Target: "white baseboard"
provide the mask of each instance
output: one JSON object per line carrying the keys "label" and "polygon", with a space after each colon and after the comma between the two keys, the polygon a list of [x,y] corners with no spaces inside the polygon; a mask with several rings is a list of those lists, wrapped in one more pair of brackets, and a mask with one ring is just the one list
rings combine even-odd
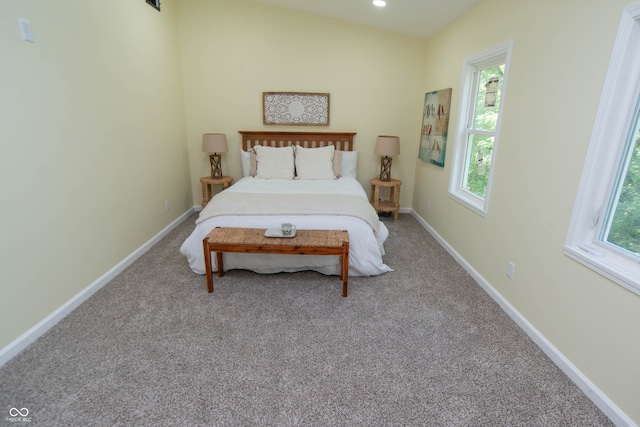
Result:
{"label": "white baseboard", "polygon": [[30,344],[45,333],[92,295],[108,283],[147,251],[155,244],[186,219],[190,214],[194,212],[194,208],[191,208],[175,220],[144,244],[103,275],[80,292],[44,319],[16,339],[8,345],[0,350],[0,367],[1,367]]}
{"label": "white baseboard", "polygon": [[616,426],[638,427],[637,425],[594,384],[516,309],[452,247],[419,215],[412,209],[408,209],[406,213],[411,213],[414,217],[447,251],[501,307],[509,316],[544,352],[585,394]]}

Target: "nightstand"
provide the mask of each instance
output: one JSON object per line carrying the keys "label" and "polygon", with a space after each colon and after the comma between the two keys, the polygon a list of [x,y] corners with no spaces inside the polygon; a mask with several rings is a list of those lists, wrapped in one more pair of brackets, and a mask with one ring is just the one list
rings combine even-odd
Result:
{"label": "nightstand", "polygon": [[232,176],[224,176],[221,178],[213,178],[209,176],[203,177],[200,180],[202,188],[202,207],[204,208],[212,198],[212,185],[223,185],[223,190],[227,188],[232,184],[233,180]]}
{"label": "nightstand", "polygon": [[[370,201],[374,208],[378,212],[394,212],[394,221],[396,221],[398,217],[400,194],[400,189],[402,182],[401,180],[391,179],[388,181],[384,181],[377,178],[370,179],[371,189],[371,196]],[[380,200],[380,187],[385,188],[389,188],[389,200]]]}

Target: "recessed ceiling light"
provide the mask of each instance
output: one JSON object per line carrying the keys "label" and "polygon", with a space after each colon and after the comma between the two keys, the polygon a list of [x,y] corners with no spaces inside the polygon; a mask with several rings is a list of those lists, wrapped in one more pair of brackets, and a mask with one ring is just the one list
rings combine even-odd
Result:
{"label": "recessed ceiling light", "polygon": [[386,1],[382,0],[373,0],[373,5],[380,7],[382,7],[386,6]]}

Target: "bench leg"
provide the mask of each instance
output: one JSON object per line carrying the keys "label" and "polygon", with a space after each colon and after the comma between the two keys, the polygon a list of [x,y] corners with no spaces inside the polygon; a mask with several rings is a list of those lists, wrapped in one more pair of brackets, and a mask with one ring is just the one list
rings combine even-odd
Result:
{"label": "bench leg", "polygon": [[342,296],[347,298],[348,294],[348,276],[349,254],[349,243],[343,243],[343,247],[342,264],[342,279],[343,285]]}
{"label": "bench leg", "polygon": [[342,296],[346,298],[348,295],[348,279],[343,278],[342,280],[343,284],[342,289]]}
{"label": "bench leg", "polygon": [[211,253],[208,242],[208,238],[207,240],[206,236],[203,242],[204,259],[205,265],[206,278],[208,293],[212,293],[213,291],[212,267],[211,262]]}
{"label": "bench leg", "polygon": [[218,277],[223,277],[224,273],[223,260],[223,253],[219,251],[218,253],[217,251],[217,265]]}

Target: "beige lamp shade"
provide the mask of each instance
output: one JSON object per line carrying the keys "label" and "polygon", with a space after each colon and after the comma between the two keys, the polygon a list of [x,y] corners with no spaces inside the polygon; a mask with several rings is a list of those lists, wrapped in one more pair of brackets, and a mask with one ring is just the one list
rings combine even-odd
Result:
{"label": "beige lamp shade", "polygon": [[400,151],[399,144],[399,137],[393,136],[380,135],[377,138],[375,149],[375,154],[382,156],[392,156],[399,155]]}
{"label": "beige lamp shade", "polygon": [[223,176],[221,164],[221,157],[219,153],[227,152],[228,150],[226,136],[225,134],[215,133],[203,134],[202,145],[202,151],[215,154],[210,154],[211,176],[213,178],[222,178]]}
{"label": "beige lamp shade", "polygon": [[375,149],[375,154],[380,155],[381,157],[381,168],[379,176],[381,181],[391,181],[391,174],[392,156],[398,155],[400,153],[399,144],[399,137],[395,136],[390,136],[382,135],[377,137]]}
{"label": "beige lamp shade", "polygon": [[210,153],[220,153],[228,151],[226,136],[225,134],[215,133],[209,133],[203,134],[202,145],[202,151]]}

